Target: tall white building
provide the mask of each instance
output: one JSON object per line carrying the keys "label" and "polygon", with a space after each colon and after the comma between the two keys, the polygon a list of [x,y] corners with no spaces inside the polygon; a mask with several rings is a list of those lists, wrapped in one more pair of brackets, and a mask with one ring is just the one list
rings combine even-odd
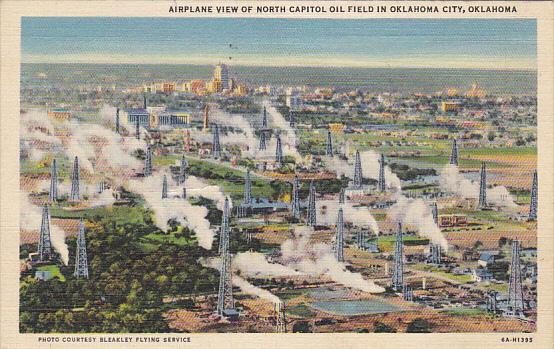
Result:
{"label": "tall white building", "polygon": [[221,81],[221,88],[224,89],[230,89],[230,85],[229,70],[227,65],[225,64],[217,64],[214,70],[214,80],[217,81]]}

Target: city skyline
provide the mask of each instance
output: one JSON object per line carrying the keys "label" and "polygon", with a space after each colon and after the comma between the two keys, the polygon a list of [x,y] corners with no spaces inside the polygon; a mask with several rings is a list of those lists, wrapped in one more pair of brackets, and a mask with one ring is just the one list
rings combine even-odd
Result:
{"label": "city skyline", "polygon": [[193,18],[172,19],[166,18],[105,18],[101,17],[83,18],[35,18],[27,17],[22,19],[22,63],[103,63],[150,64],[209,64],[226,63],[235,65],[266,66],[359,67],[408,68],[456,68],[526,70],[536,69],[536,22],[531,20],[456,20],[370,19],[366,20],[296,19],[253,19]]}

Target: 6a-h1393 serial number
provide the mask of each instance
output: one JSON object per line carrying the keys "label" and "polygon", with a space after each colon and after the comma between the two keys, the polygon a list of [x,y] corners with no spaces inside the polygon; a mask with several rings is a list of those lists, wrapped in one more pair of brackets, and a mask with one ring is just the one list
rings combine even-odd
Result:
{"label": "6a-h1393 serial number", "polygon": [[533,338],[531,337],[502,337],[501,340],[501,342],[506,343],[531,343],[533,342]]}

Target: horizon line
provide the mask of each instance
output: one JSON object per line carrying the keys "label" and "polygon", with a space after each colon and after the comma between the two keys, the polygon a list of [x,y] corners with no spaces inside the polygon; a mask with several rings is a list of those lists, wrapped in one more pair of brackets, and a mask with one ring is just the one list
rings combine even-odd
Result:
{"label": "horizon line", "polygon": [[465,66],[461,65],[458,66],[454,65],[448,66],[444,65],[409,65],[393,64],[355,65],[317,64],[302,63],[294,64],[267,64],[245,63],[239,63],[235,64],[223,61],[216,63],[177,62],[137,62],[130,61],[126,62],[90,61],[49,61],[27,60],[22,59],[20,64],[41,64],[64,65],[112,65],[159,66],[188,66],[213,67],[218,64],[225,64],[231,67],[282,68],[315,68],[362,69],[403,69],[454,70],[501,71],[509,71],[538,72],[537,66],[532,67],[526,66],[521,67],[511,66],[498,67],[492,66],[473,66],[469,65]]}

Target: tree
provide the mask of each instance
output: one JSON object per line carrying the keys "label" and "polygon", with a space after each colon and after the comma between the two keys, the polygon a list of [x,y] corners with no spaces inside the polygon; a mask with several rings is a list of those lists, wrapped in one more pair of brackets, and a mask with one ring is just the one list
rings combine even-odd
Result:
{"label": "tree", "polygon": [[305,321],[298,321],[294,323],[292,331],[295,333],[311,333],[312,331],[312,327],[309,322]]}
{"label": "tree", "polygon": [[396,329],[391,326],[388,325],[378,321],[377,320],[374,324],[374,328],[373,332],[376,333],[396,333],[397,331]]}
{"label": "tree", "polygon": [[408,325],[406,332],[411,333],[431,333],[431,325],[427,320],[420,318],[416,318],[418,319],[415,319],[411,322]]}

